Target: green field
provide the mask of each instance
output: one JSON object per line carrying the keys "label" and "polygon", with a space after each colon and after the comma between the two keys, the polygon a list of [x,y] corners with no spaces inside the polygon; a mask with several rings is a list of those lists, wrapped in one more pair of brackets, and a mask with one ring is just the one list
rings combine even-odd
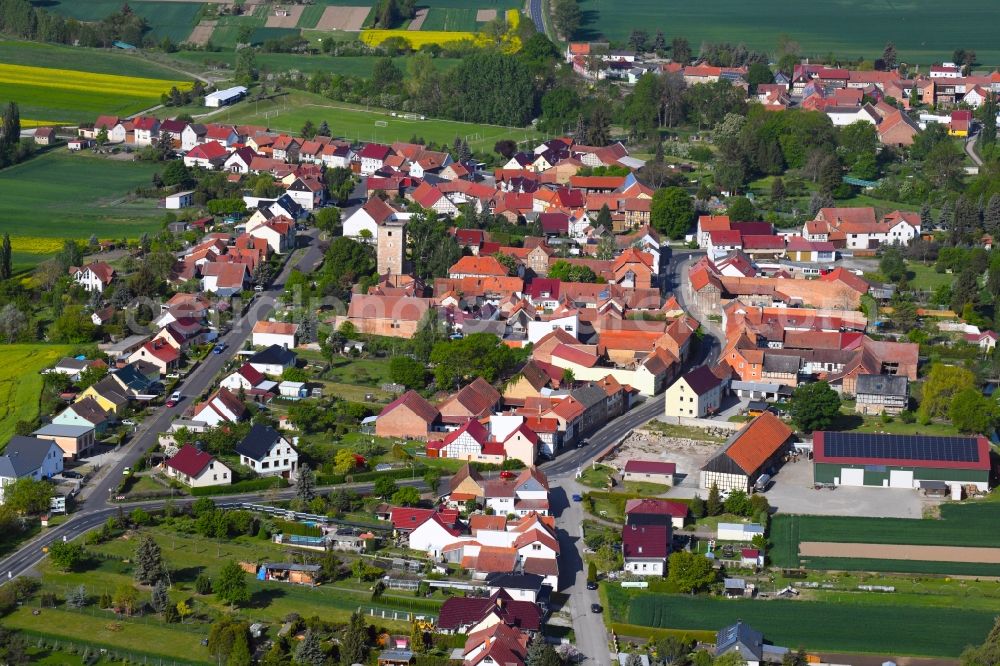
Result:
{"label": "green field", "polygon": [[976,563],[937,562],[931,561],[827,557],[810,557],[806,563],[806,567],[819,571],[839,571],[882,572],[896,574],[914,573],[953,576],[979,576],[1000,577],[1000,565]]}
{"label": "green field", "polygon": [[749,48],[773,52],[781,35],[787,35],[800,44],[803,56],[824,56],[831,52],[840,57],[865,57],[871,60],[880,56],[887,40],[895,43],[901,62],[926,64],[951,59],[953,50],[960,47],[975,50],[981,63],[991,66],[1000,63],[1000,55],[994,30],[1000,19],[1000,7],[992,0],[971,0],[960,4],[935,2],[931,0],[912,0],[902,5],[891,0],[818,0],[807,5],[794,0],[766,0],[750,3],[739,0],[718,0],[709,6],[677,0],[636,0],[626,3],[615,0],[580,0],[583,23],[575,38],[581,41],[603,37],[624,42],[634,28],[644,30],[652,36],[661,29],[669,42],[675,36],[686,36],[696,55],[701,42],[745,43]]}
{"label": "green field", "polygon": [[[157,39],[168,37],[177,44],[184,41],[190,34],[195,24],[195,19],[201,9],[201,2],[181,2],[137,0],[129,3],[135,13],[145,18],[151,28],[150,35]],[[48,0],[43,4],[45,9],[83,21],[98,21],[121,9],[122,3],[117,0]]]}
{"label": "green field", "polygon": [[[542,135],[532,129],[517,129],[444,120],[408,120],[390,117],[387,111],[331,101],[321,96],[299,91],[292,92],[264,102],[244,102],[229,108],[226,112],[215,117],[217,121],[238,124],[265,124],[273,130],[298,132],[307,120],[311,120],[317,125],[326,119],[334,135],[356,141],[375,141],[380,142],[407,141],[415,135],[429,142],[450,144],[456,136],[463,137],[474,150],[490,151],[498,139],[508,138],[518,141],[534,141]],[[386,126],[376,126],[376,122],[386,123]]]}
{"label": "green field", "polygon": [[175,70],[145,59],[140,56],[116,50],[76,47],[42,43],[6,40],[0,40],[0,63],[75,70],[86,72],[169,80],[186,78]]}
{"label": "green field", "polygon": [[[778,514],[772,520],[770,558],[776,566],[787,568],[799,567],[799,543],[805,541],[987,547],[1000,547],[1000,534],[996,529],[1000,516],[1000,505],[993,503],[975,504],[946,504],[941,506],[941,519],[920,519],[872,518]],[[943,568],[949,569],[948,573],[961,573],[952,566],[942,567],[941,563],[913,561],[908,563],[909,568],[901,570],[929,573],[944,573]],[[837,564],[867,564],[869,560],[855,560],[844,558],[829,558],[838,560]],[[866,570],[867,566],[850,567],[840,566],[835,568]],[[808,565],[815,568],[824,561],[819,560]]]}
{"label": "green field", "polygon": [[[702,596],[643,594],[631,598],[626,622],[637,625],[694,630],[717,630],[740,619],[764,633],[765,639],[775,644],[794,648],[802,646],[808,649],[893,655],[956,656],[968,645],[980,643],[993,625],[995,613],[957,608],[937,608],[891,605],[837,603],[820,601],[754,600],[730,600]],[[621,589],[608,586],[609,598],[622,594]]]}
{"label": "green field", "polygon": [[[343,56],[333,57],[324,55],[308,56],[296,54],[274,53],[261,53],[256,56],[258,65],[261,69],[276,72],[295,70],[307,74],[319,71],[348,76],[371,78],[375,63],[380,59],[376,56]],[[216,67],[222,62],[230,68],[235,66],[236,56],[235,52],[214,52],[186,51],[172,54],[172,58],[182,62],[184,67]],[[437,69],[444,70],[455,67],[461,60],[452,58],[436,58],[432,61]],[[394,63],[405,73],[409,57],[394,57]]]}
{"label": "green field", "polygon": [[60,149],[0,171],[0,199],[3,203],[3,213],[0,217],[0,231],[11,233],[15,264],[34,264],[59,250],[63,238],[88,239],[92,234],[101,239],[135,238],[145,232],[154,232],[159,229],[163,212],[154,200],[124,201],[124,197],[137,186],[149,184],[153,173],[162,169],[162,165],[102,159],[88,154],[73,155]]}
{"label": "green field", "polygon": [[477,10],[470,8],[455,9],[443,8],[431,8],[421,28],[423,30],[467,31],[476,32],[481,25],[476,21]]}
{"label": "green field", "polygon": [[17,344],[0,346],[0,445],[4,445],[14,433],[16,423],[21,420],[30,421],[38,416],[39,408],[39,399],[42,388],[42,378],[39,372],[70,352],[71,348],[63,345],[41,345]]}

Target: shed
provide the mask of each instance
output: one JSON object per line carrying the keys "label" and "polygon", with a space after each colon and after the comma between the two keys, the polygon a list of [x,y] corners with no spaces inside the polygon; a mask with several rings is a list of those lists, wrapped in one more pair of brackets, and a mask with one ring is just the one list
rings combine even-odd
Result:
{"label": "shed", "polygon": [[300,399],[308,396],[308,390],[305,382],[282,381],[278,386],[280,396],[292,399]]}
{"label": "shed", "polygon": [[379,653],[378,662],[378,666],[407,666],[415,662],[415,656],[413,650],[403,649],[387,649]]}
{"label": "shed", "polygon": [[321,568],[319,565],[314,565],[290,563],[263,563],[257,571],[257,579],[263,581],[278,581],[309,585],[316,585]]}
{"label": "shed", "polygon": [[721,541],[729,541],[750,542],[755,536],[764,534],[764,529],[760,524],[752,523],[719,523],[717,527],[717,539]]}
{"label": "shed", "polygon": [[218,91],[205,95],[204,102],[206,107],[219,107],[235,103],[247,95],[247,88],[243,86],[235,86],[233,87]]}

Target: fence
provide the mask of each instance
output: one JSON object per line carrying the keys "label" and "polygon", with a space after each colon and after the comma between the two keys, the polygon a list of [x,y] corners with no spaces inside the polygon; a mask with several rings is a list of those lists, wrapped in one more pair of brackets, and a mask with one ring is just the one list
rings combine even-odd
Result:
{"label": "fence", "polygon": [[420,587],[420,580],[402,579],[397,579],[388,577],[383,579],[388,589],[415,591]]}
{"label": "fence", "polygon": [[[100,657],[102,662],[139,664],[151,666],[196,666],[206,661],[190,661],[167,658],[150,653],[132,650],[122,649],[98,643],[89,643],[64,639],[64,638],[33,629],[19,629],[18,632],[29,638],[34,639],[32,643],[37,647],[50,648],[55,651],[63,651],[83,655],[87,653]],[[93,663],[82,659],[82,663]]]}
{"label": "fence", "polygon": [[358,610],[369,616],[398,621],[411,622],[415,619],[420,620],[437,621],[437,616],[433,614],[423,613],[418,614],[404,611],[400,611],[368,606],[358,608]]}
{"label": "fence", "polygon": [[217,507],[221,509],[238,509],[252,511],[280,517],[292,521],[307,521],[327,525],[331,524],[348,527],[352,527],[377,532],[392,532],[392,526],[381,526],[373,524],[333,519],[323,515],[292,511],[284,508],[267,505],[244,502],[219,503]]}
{"label": "fence", "polygon": [[740,430],[746,423],[687,417],[659,416],[659,420],[669,424],[686,426],[698,428],[726,430],[733,432]]}

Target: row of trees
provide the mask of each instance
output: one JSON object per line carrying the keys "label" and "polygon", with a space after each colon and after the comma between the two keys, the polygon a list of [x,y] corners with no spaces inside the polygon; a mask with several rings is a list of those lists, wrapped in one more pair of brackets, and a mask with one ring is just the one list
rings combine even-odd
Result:
{"label": "row of trees", "polygon": [[81,22],[37,7],[28,0],[0,0],[0,32],[31,40],[96,47],[110,47],[114,41],[118,40],[137,45],[153,44],[152,40],[147,38],[149,27],[145,19],[135,13],[126,2],[122,8],[98,22]]}

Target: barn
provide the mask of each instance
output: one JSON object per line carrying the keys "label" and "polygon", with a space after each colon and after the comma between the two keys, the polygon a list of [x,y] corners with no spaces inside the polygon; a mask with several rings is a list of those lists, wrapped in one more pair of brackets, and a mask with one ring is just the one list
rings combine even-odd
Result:
{"label": "barn", "polygon": [[755,418],[729,439],[726,443],[701,469],[700,488],[709,490],[714,484],[721,491],[741,490],[748,493],[756,479],[765,473],[772,473],[786,452],[793,434],[792,430],[770,411],[766,411]]}
{"label": "barn", "polygon": [[922,481],[933,481],[951,484],[974,485],[981,490],[988,490],[990,469],[990,445],[986,437],[951,437],[843,432],[815,432],[814,437],[814,482],[847,486],[867,486],[897,488],[919,488]]}

